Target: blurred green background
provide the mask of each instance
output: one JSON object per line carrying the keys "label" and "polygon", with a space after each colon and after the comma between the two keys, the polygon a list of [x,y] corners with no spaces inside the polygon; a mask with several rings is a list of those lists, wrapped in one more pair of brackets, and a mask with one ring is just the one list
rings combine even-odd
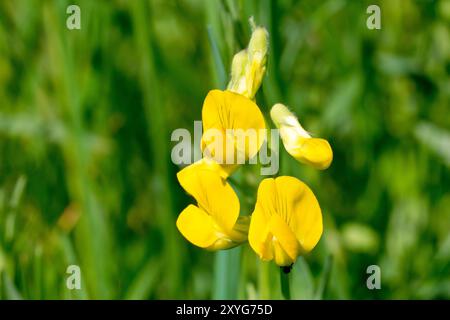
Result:
{"label": "blurred green background", "polygon": [[[270,34],[270,54],[267,75],[256,101],[266,116],[273,103],[282,102],[293,109],[306,129],[329,140],[334,150],[334,161],[329,170],[319,172],[297,163],[283,151],[280,174],[297,176],[314,190],[324,213],[324,235],[315,250],[295,264],[292,277],[292,298],[361,299],[450,298],[450,1],[373,0],[282,1],[177,1],[5,0],[0,2],[0,299],[32,299],[109,298],[132,299],[197,298],[280,298],[276,266],[260,262],[248,245],[220,254],[203,251],[187,242],[174,226],[178,214],[191,200],[176,182],[177,167],[170,162],[171,131],[183,127],[193,132],[193,120],[201,120],[202,101],[210,89],[224,87],[232,56],[246,45],[250,34],[248,18],[253,15],[257,24],[266,26]],[[244,186],[239,192],[244,210],[251,210],[259,178],[244,170],[240,177]],[[381,6],[382,30],[366,29],[366,7],[372,3]],[[66,267],[72,263],[81,266],[82,290],[66,289]],[[81,8],[81,30],[66,29],[67,5],[78,4]],[[375,264],[381,267],[381,290],[367,290],[367,266]]]}

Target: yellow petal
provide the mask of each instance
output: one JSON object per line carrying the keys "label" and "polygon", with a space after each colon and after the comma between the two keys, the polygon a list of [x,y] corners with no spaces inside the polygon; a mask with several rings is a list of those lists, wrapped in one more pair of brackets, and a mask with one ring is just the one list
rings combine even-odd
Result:
{"label": "yellow petal", "polygon": [[269,228],[273,235],[275,244],[278,245],[279,243],[279,248],[274,248],[276,264],[280,265],[289,265],[296,261],[299,251],[299,244],[297,239],[293,232],[284,220],[278,215],[274,213],[271,217],[269,224]]}
{"label": "yellow petal", "polygon": [[226,232],[230,232],[233,228],[239,216],[240,205],[238,197],[232,188],[224,178],[216,171],[210,167],[202,165],[191,165],[180,171],[177,175],[179,182],[186,192],[193,196],[197,200],[198,206],[211,216],[215,223]]}
{"label": "yellow petal", "polygon": [[[204,157],[195,163],[203,164],[207,163],[211,169],[218,171],[222,177],[226,179],[229,176],[236,170],[240,167],[234,159],[234,155],[237,153],[234,150],[234,142],[229,135],[224,135],[220,132],[220,137],[217,135],[209,135],[211,132],[211,130],[202,136],[201,141],[201,149],[203,152]],[[227,164],[227,155],[232,156],[232,161]],[[225,139],[226,143],[221,143],[222,139]],[[227,148],[231,148],[230,152],[227,152]]]}
{"label": "yellow petal", "polygon": [[189,241],[195,245],[203,248],[207,248],[213,245],[218,239],[218,237],[214,228],[214,223],[211,217],[206,213],[204,211],[193,205],[189,205],[187,208],[182,211],[177,220],[176,224],[178,229],[183,236]]}
{"label": "yellow petal", "polygon": [[291,266],[295,261],[297,257],[297,256],[293,259],[291,258],[281,245],[280,241],[274,240],[273,239],[272,244],[274,254],[274,258],[273,258],[275,262],[278,266]]}
{"label": "yellow petal", "polygon": [[272,235],[269,231],[270,214],[266,213],[260,206],[258,201],[252,214],[248,236],[249,243],[252,248],[258,255],[262,260],[268,261],[273,259],[273,251],[271,245]]}
{"label": "yellow petal", "polygon": [[259,209],[263,211],[265,215],[265,219],[267,224],[269,224],[270,216],[277,213],[278,197],[276,191],[276,186],[274,178],[266,178],[261,181],[258,188],[257,195],[257,202],[255,208],[259,207]]}
{"label": "yellow petal", "polygon": [[327,140],[319,138],[305,138],[298,136],[293,140],[283,139],[283,135],[281,135],[286,149],[294,158],[301,162],[312,166],[317,169],[322,170],[327,169],[330,165],[332,161],[333,157],[333,153],[330,145]]}
{"label": "yellow petal", "polygon": [[298,254],[298,244],[297,240],[285,222],[275,214],[273,215],[267,220],[263,211],[256,208],[252,215],[252,217],[248,236],[249,244],[262,260],[267,261],[274,259],[276,264],[280,266],[288,266],[295,262]]}
{"label": "yellow petal", "polygon": [[326,139],[314,138],[302,127],[293,113],[285,106],[278,103],[273,106],[270,113],[273,121],[280,131],[280,135],[287,152],[300,162],[310,165],[318,169],[323,170],[329,167],[333,158],[332,148]]}
{"label": "yellow petal", "polygon": [[272,178],[268,178],[261,181],[258,188],[257,199],[253,213],[252,212],[248,238],[249,244],[262,260],[268,261],[273,259],[273,248],[272,244],[273,236],[269,228],[270,219],[272,214],[276,214],[275,184],[275,180]]}
{"label": "yellow petal", "polygon": [[283,214],[285,215],[289,226],[295,235],[300,245],[300,252],[308,252],[312,250],[320,239],[323,230],[321,209],[317,200],[311,189],[303,182],[293,177],[287,176],[276,177],[277,192],[282,207],[279,211],[287,211]]}
{"label": "yellow petal", "polygon": [[212,217],[203,210],[193,205],[189,205],[179,216],[176,223],[178,229],[183,236],[194,245],[212,251],[232,248],[246,241],[248,226],[248,217],[240,217],[230,234],[225,233],[215,222]]}
{"label": "yellow petal", "polygon": [[318,202],[311,190],[302,182],[294,177],[283,176],[275,179],[271,178],[265,179],[261,182],[258,191],[257,202],[251,220],[248,237],[252,249],[264,260],[274,260],[279,266],[286,266],[293,263],[298,255],[312,250],[319,240],[322,233],[322,216]]}
{"label": "yellow petal", "polygon": [[211,159],[207,158],[203,158],[199,160],[188,166],[187,166],[181,170],[177,173],[177,176],[182,179],[184,175],[188,174],[194,170],[199,170],[216,172],[218,175],[224,179],[227,179],[231,172],[231,170],[229,166],[219,165],[218,163]]}
{"label": "yellow petal", "polygon": [[[204,133],[202,139],[202,151],[213,156],[221,164],[227,163],[227,158],[234,160],[233,164],[237,164],[237,157],[241,156],[246,160],[256,155],[264,141],[265,136],[262,129],[265,129],[265,123],[261,112],[256,104],[249,99],[239,94],[228,91],[213,90],[208,93],[203,105],[202,114],[203,127]],[[218,147],[220,141],[222,147]]]}

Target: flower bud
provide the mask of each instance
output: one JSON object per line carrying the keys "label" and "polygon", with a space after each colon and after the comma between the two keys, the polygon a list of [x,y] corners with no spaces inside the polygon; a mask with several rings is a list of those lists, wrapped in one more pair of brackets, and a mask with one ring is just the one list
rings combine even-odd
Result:
{"label": "flower bud", "polygon": [[252,24],[252,35],[247,49],[241,51],[234,56],[232,63],[231,80],[228,85],[228,90],[241,94],[251,99],[253,99],[262,82],[262,80],[266,70],[266,66],[268,47],[268,33],[266,29],[262,27],[257,27]]}
{"label": "flower bud", "polygon": [[246,88],[246,81],[245,72],[248,60],[248,55],[247,50],[243,50],[234,55],[232,63],[231,72],[231,79],[228,85],[227,89],[231,91],[245,95],[247,91]]}
{"label": "flower bud", "polygon": [[327,140],[319,138],[314,138],[302,127],[294,114],[285,106],[278,103],[273,106],[270,113],[272,120],[280,131],[280,135],[287,152],[300,162],[310,165],[318,169],[323,170],[329,167],[332,161],[333,153],[330,145]]}

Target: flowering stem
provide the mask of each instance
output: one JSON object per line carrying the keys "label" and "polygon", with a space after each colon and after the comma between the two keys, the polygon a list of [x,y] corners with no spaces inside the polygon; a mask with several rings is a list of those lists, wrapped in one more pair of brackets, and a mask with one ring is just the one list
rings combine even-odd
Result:
{"label": "flowering stem", "polygon": [[289,300],[291,299],[290,290],[290,279],[289,275],[290,271],[290,267],[281,267],[280,270],[280,276],[281,292],[284,298],[284,299]]}
{"label": "flowering stem", "polygon": [[270,263],[259,260],[258,267],[258,272],[259,272],[258,276],[259,288],[259,299],[260,299],[264,300],[272,298],[270,296]]}
{"label": "flowering stem", "polygon": [[240,270],[240,261],[241,247],[231,249],[219,251],[216,254],[214,282],[213,299],[224,300],[230,300],[237,299],[238,291],[238,286]]}

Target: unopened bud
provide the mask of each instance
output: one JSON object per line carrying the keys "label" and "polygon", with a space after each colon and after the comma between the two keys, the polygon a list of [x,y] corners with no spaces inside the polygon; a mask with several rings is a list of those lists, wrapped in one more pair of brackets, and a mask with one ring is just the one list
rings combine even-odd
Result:
{"label": "unopened bud", "polygon": [[266,29],[262,27],[256,27],[252,19],[249,21],[252,25],[252,35],[247,49],[239,52],[234,56],[232,64],[231,80],[228,86],[228,90],[241,94],[251,99],[253,99],[262,82],[262,80],[266,70],[266,66],[268,47],[268,33]]}
{"label": "unopened bud", "polygon": [[328,168],[332,162],[333,154],[331,147],[327,140],[319,138],[313,138],[300,124],[296,116],[285,106],[278,103],[273,106],[270,113],[272,120],[280,131],[280,135],[286,150],[289,154],[299,161],[321,170]]}
{"label": "unopened bud", "polygon": [[234,55],[232,63],[231,72],[231,79],[229,83],[227,88],[228,90],[242,94],[246,93],[246,83],[245,72],[247,65],[248,59],[248,55],[247,50],[243,50]]}

